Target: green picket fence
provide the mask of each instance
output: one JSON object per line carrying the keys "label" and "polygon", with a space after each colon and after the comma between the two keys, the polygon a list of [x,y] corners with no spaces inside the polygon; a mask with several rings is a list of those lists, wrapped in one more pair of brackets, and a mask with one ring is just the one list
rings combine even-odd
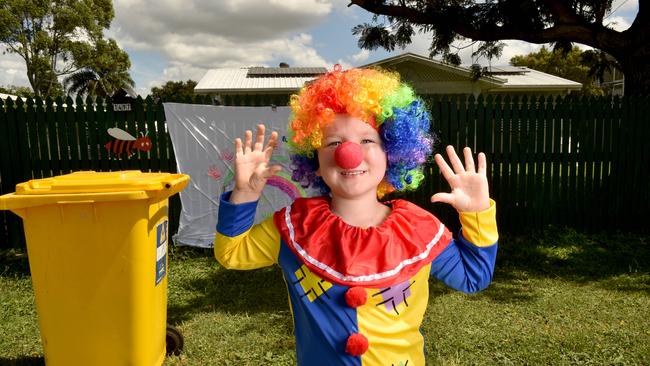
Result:
{"label": "green picket fence", "polygon": [[[154,102],[150,96],[145,99],[137,97],[130,112],[114,112],[111,99],[86,100],[66,98],[25,100],[0,102],[0,194],[13,193],[16,184],[29,180],[54,176],[81,170],[108,171],[129,170],[140,170],[144,172],[177,172],[176,163],[170,138],[167,132],[162,104]],[[107,133],[107,128],[118,127],[136,137],[146,134],[153,144],[149,152],[136,151],[130,158],[123,154],[120,158],[107,150],[104,145],[115,139]],[[21,247],[25,245],[21,219],[9,211],[0,211],[0,247]],[[175,232],[178,226],[180,210],[180,200],[177,194],[171,198],[169,207],[170,232]]]}
{"label": "green picket fence", "polygon": [[[518,97],[449,95],[425,97],[432,114],[432,129],[438,136],[438,151],[450,144],[458,149],[467,146],[487,154],[491,195],[497,202],[499,228],[510,231],[537,229],[550,225],[569,226],[587,230],[616,229],[646,231],[648,226],[645,222],[650,213],[650,176],[644,168],[650,166],[650,150],[644,142],[650,134],[650,115],[648,97],[617,98],[561,98],[528,96]],[[0,102],[0,194],[14,192],[16,183],[83,170],[108,171],[136,169],[146,172],[176,172],[175,157],[166,127],[162,103],[138,97],[130,112],[114,112],[111,100],[34,99]],[[458,228],[457,215],[447,206],[429,204],[429,196],[448,187],[431,161],[426,170],[428,178],[422,188],[405,196],[440,216],[451,228]],[[133,156],[117,158],[103,146],[114,139],[106,131],[115,126],[137,137],[146,134],[154,147],[148,152],[136,151]],[[20,219],[11,212],[0,211],[0,248],[25,246]],[[249,96],[227,96],[222,102],[227,105],[286,105],[289,96]],[[180,209],[180,199],[176,196],[170,200],[170,217],[171,233],[176,231]],[[176,100],[185,103],[211,104],[212,98],[198,96],[194,99]]]}
{"label": "green picket fence", "polygon": [[[536,96],[511,97],[490,96],[448,96],[428,98],[433,117],[433,130],[438,133],[441,147],[450,144],[456,147],[469,146],[474,151],[484,151],[487,156],[491,197],[497,202],[499,227],[511,231],[543,228],[549,225],[568,226],[586,230],[648,230],[647,219],[650,215],[650,175],[643,171],[650,165],[650,150],[645,142],[650,133],[649,97],[615,98],[596,98]],[[426,181],[430,185],[421,192],[435,192],[448,189],[435,169],[430,169],[432,177]],[[418,202],[424,202],[427,198],[421,193]],[[456,216],[452,214],[447,220],[453,220]]]}

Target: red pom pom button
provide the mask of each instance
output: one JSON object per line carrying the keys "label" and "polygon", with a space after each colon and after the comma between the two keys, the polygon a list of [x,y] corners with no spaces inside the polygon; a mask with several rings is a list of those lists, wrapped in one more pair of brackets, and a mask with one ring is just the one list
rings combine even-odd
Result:
{"label": "red pom pom button", "polygon": [[346,169],[352,169],[358,167],[361,163],[363,159],[363,154],[361,146],[358,144],[350,141],[346,141],[337,147],[334,157],[337,165],[341,168]]}
{"label": "red pom pom button", "polygon": [[369,344],[367,338],[361,334],[355,333],[348,337],[348,338],[345,350],[348,354],[355,356],[359,356],[363,354],[368,350]]}
{"label": "red pom pom button", "polygon": [[367,301],[367,294],[364,288],[360,287],[350,287],[345,294],[345,300],[348,306],[355,308],[365,304]]}

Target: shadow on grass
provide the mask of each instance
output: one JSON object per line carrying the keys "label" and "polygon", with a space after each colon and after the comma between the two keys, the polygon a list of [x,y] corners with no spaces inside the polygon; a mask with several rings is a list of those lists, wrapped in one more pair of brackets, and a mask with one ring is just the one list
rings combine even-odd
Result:
{"label": "shadow on grass", "polygon": [[506,271],[496,273],[492,283],[487,291],[478,294],[479,297],[488,297],[492,300],[497,302],[514,304],[519,303],[524,303],[535,300],[538,297],[535,293],[533,288],[529,285],[527,280],[523,278],[521,273]]}
{"label": "shadow on grass", "polygon": [[[245,271],[229,270],[217,265],[215,270],[207,277],[192,279],[182,284],[185,291],[201,294],[180,305],[170,305],[168,309],[168,322],[173,325],[192,318],[192,314],[200,312],[222,311],[229,313],[248,313],[275,312],[284,310],[289,311],[286,286],[280,269],[276,266],[261,269]],[[193,250],[186,250],[180,255],[194,258],[199,257],[207,257],[207,262],[215,261],[211,255],[211,251]]]}
{"label": "shadow on grass", "polygon": [[[618,233],[583,234],[571,229],[550,228],[533,234],[517,235],[500,234],[499,247],[493,281],[488,289],[475,295],[468,296],[468,301],[488,298],[493,301],[505,303],[523,303],[533,301],[538,297],[535,286],[530,280],[543,279],[552,279],[581,284],[591,284],[604,289],[617,291],[650,293],[650,236],[638,234]],[[443,296],[455,291],[436,281],[430,281],[430,296]]]}
{"label": "shadow on grass", "polygon": [[22,357],[9,359],[0,357],[0,366],[34,366],[39,365],[37,366],[45,365],[44,357],[32,356],[26,356]]}
{"label": "shadow on grass", "polygon": [[[535,300],[537,296],[521,272],[499,270],[496,274],[489,288],[481,292],[467,296],[467,301],[480,300],[486,297],[493,301],[504,303],[524,303]],[[429,283],[429,292],[431,298],[439,296],[444,296],[458,292],[446,286],[442,283],[433,279]]]}
{"label": "shadow on grass", "polygon": [[597,282],[603,288],[620,291],[640,291],[650,293],[650,237],[646,235],[617,233],[583,234],[571,229],[560,229],[552,227],[535,234],[521,235],[502,235],[500,239],[494,282],[497,292],[501,286],[505,289],[516,282],[525,287],[525,277],[530,276],[538,278],[552,278],[584,284]]}
{"label": "shadow on grass", "polygon": [[25,276],[30,276],[30,272],[28,258],[26,252],[15,249],[10,249],[6,250],[0,250],[0,276],[22,277]]}

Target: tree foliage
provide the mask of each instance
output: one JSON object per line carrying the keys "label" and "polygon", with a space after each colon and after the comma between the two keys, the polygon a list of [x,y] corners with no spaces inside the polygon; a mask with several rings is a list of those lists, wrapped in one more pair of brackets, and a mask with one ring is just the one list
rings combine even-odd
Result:
{"label": "tree foliage", "polygon": [[96,51],[92,48],[102,42],[104,29],[108,29],[114,16],[112,0],[58,0],[54,1],[42,0],[6,0],[0,2],[0,41],[5,47],[4,52],[15,53],[24,59],[26,66],[28,79],[35,94],[44,96],[59,94],[62,90],[58,78],[89,66],[79,60]]}
{"label": "tree foliage", "polygon": [[558,48],[570,50],[572,43],[580,43],[605,52],[614,57],[625,75],[626,93],[650,93],[650,63],[646,62],[650,54],[650,49],[647,45],[650,32],[650,4],[643,0],[639,2],[639,11],[631,27],[624,31],[617,31],[611,28],[606,19],[612,9],[612,0],[475,0],[351,0],[350,5],[356,5],[375,14],[373,22],[359,25],[353,28],[353,33],[359,36],[359,47],[366,49],[375,49],[381,47],[390,50],[408,45],[416,31],[431,34],[430,56],[441,55],[446,61],[453,54],[452,43],[457,40],[468,39],[485,42],[497,42],[501,40],[515,39],[538,44],[554,43]]}
{"label": "tree foliage", "polygon": [[5,86],[0,86],[0,93],[8,94],[13,95],[19,97],[29,98],[33,98],[35,96],[33,91],[28,87],[24,86],[9,85]]}
{"label": "tree foliage", "polygon": [[117,90],[121,88],[134,88],[134,82],[130,76],[128,71],[131,65],[128,54],[120,49],[116,42],[112,39],[107,41],[102,39],[97,41],[94,47],[84,54],[78,54],[75,60],[77,64],[82,65],[82,69],[68,76],[64,80],[64,85],[68,94],[98,96],[105,97],[110,96]]}
{"label": "tree foliage", "polygon": [[543,46],[538,52],[515,56],[511,58],[510,63],[515,66],[523,66],[567,79],[582,83],[582,93],[586,95],[604,95],[604,90],[594,84],[595,76],[591,71],[593,65],[585,60],[585,55],[590,55],[593,51],[582,52],[576,45],[568,53],[561,49],[550,50]]}
{"label": "tree foliage", "polygon": [[152,87],[151,92],[152,97],[156,100],[174,100],[175,98],[179,98],[194,97],[194,88],[197,84],[197,82],[190,79],[185,82],[181,81],[168,81],[163,85],[159,87]]}

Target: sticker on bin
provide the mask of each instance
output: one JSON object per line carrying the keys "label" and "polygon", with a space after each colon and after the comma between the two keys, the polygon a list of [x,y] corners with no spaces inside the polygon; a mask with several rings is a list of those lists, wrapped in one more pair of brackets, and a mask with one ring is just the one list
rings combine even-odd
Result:
{"label": "sticker on bin", "polygon": [[155,283],[157,286],[164,277],[165,277],[166,273],[166,264],[167,248],[168,226],[168,221],[166,220],[157,225],[156,244],[157,249],[156,260],[156,279]]}

